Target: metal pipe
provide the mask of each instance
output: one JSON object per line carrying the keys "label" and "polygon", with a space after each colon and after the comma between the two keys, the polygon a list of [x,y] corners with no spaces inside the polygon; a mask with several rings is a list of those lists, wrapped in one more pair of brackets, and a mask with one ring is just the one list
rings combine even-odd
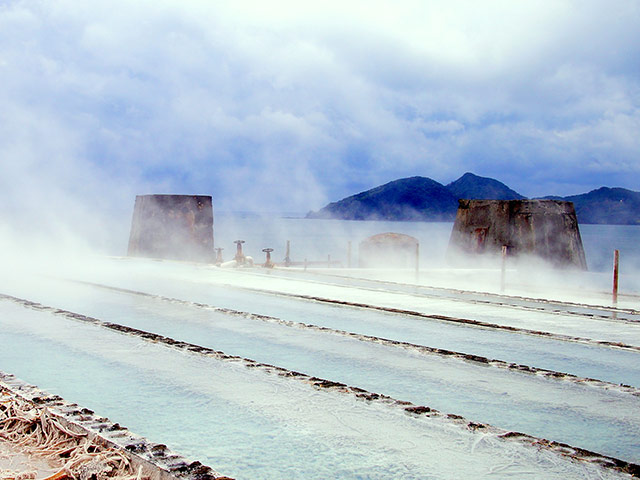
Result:
{"label": "metal pipe", "polygon": [[266,248],[261,250],[266,253],[266,260],[263,266],[265,268],[273,268],[274,266],[273,262],[271,260],[271,252],[273,252],[273,248]]}
{"label": "metal pipe", "polygon": [[245,262],[245,257],[243,253],[242,244],[246,242],[243,240],[237,240],[233,242],[236,244],[237,248],[235,259],[238,264],[244,264]]}

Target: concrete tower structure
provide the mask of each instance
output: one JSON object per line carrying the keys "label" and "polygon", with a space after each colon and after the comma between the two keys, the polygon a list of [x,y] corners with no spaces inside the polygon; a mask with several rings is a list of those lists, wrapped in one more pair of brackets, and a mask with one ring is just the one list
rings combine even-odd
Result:
{"label": "concrete tower structure", "polygon": [[213,262],[215,258],[214,252],[212,196],[188,195],[142,195],[136,197],[128,249],[128,256],[134,256],[203,262]]}
{"label": "concrete tower structure", "polygon": [[459,200],[459,206],[448,249],[448,257],[453,260],[461,255],[500,254],[503,246],[507,246],[508,256],[531,255],[545,260],[558,267],[573,267],[586,270],[587,265],[574,207],[572,202],[550,200]]}

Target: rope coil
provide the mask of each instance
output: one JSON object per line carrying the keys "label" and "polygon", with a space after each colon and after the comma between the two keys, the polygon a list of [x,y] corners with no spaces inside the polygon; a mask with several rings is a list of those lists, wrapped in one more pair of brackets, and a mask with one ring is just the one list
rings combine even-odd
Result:
{"label": "rope coil", "polygon": [[[57,469],[56,473],[41,480],[61,480],[65,479],[80,480],[142,480],[142,471],[135,472],[127,456],[119,450],[104,446],[91,439],[86,432],[75,432],[61,424],[49,411],[46,407],[39,407],[9,391],[3,390],[0,399],[0,442],[8,442],[22,454],[29,457],[40,457]],[[37,471],[17,471],[0,469],[0,479],[5,480],[29,480],[36,479]]]}

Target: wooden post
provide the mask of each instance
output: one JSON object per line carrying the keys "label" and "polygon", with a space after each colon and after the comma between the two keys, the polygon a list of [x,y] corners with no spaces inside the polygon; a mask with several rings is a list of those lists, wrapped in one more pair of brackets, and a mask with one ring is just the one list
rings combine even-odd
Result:
{"label": "wooden post", "polygon": [[419,250],[419,243],[416,243],[415,258],[415,280],[416,284],[419,283],[419,263],[420,259]]}
{"label": "wooden post", "polygon": [[308,270],[307,269],[307,267],[308,261],[307,263],[307,258],[305,258],[304,261],[304,271]]}
{"label": "wooden post", "polygon": [[291,265],[290,252],[290,240],[287,240],[286,243],[286,251],[284,261],[285,266],[288,267]]}
{"label": "wooden post", "polygon": [[332,267],[331,266],[331,256],[329,253],[328,258],[328,268]]}
{"label": "wooden post", "polygon": [[613,301],[613,305],[617,307],[618,299],[618,290],[619,268],[619,250],[615,249],[614,252],[614,258],[613,281],[613,290],[612,295]]}
{"label": "wooden post", "polygon": [[503,293],[505,289],[506,277],[506,261],[508,248],[505,244],[502,247],[502,253],[501,274],[501,278],[500,289],[501,293]]}

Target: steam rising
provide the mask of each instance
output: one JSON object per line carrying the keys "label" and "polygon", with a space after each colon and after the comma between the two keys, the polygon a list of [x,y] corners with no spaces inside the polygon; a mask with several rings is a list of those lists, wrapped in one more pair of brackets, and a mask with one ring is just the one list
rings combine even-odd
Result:
{"label": "steam rising", "polygon": [[[63,266],[95,254],[123,255],[126,250],[135,195],[164,193],[212,195],[216,214],[216,243],[229,259],[233,239],[247,237],[247,253],[261,260],[263,247],[275,248],[274,259],[281,259],[287,238],[298,260],[346,259],[347,242],[351,241],[356,265],[357,245],[367,236],[391,230],[419,237],[422,269],[441,268],[448,235],[433,225],[389,226],[321,221],[306,223],[306,230],[322,231],[326,244],[317,245],[298,228],[265,218],[237,224],[220,212],[257,211],[306,213],[331,201],[402,176],[426,175],[446,183],[466,170],[500,178],[527,196],[580,193],[603,184],[637,188],[640,112],[637,103],[638,76],[633,67],[639,54],[639,12],[634,2],[611,8],[601,2],[565,2],[543,5],[459,2],[337,3],[318,4],[237,2],[231,7],[198,2],[94,2],[86,6],[67,0],[51,3],[28,0],[6,2],[0,9],[0,163],[0,257],[5,265]],[[611,246],[587,251],[588,262],[598,270],[608,269]],[[637,257],[624,256],[634,242],[623,241],[623,276],[640,266]]]}
{"label": "steam rising", "polygon": [[479,6],[472,2],[403,2],[394,4],[327,2],[317,6],[272,1],[267,9],[258,2],[235,2],[233,7],[196,2],[94,2],[88,7],[67,0],[51,4],[27,0],[9,2],[0,9],[1,134],[3,210],[38,210],[42,202],[55,203],[58,217],[67,217],[65,207],[101,198],[120,215],[135,194],[166,193],[213,194],[221,210],[309,211],[333,200],[395,178],[421,173],[445,182],[468,170],[492,176],[499,172],[503,180],[528,196],[577,193],[605,184],[632,187],[638,148],[637,75],[630,67],[638,56],[638,10],[633,2],[613,9],[600,2],[568,2],[550,5],[504,5],[497,2]]}

